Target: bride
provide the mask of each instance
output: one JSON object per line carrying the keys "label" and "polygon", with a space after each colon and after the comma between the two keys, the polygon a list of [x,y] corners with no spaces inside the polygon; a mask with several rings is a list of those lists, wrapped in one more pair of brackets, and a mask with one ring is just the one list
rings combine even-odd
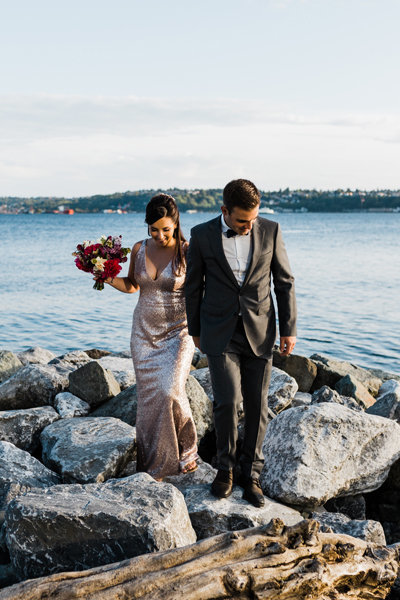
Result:
{"label": "bride", "polygon": [[150,238],[133,244],[128,276],[111,278],[104,281],[121,292],[132,293],[140,290],[139,299],[133,315],[131,342],[132,357],[136,374],[138,403],[136,426],[138,457],[138,471],[145,471],[158,480],[162,480],[165,476],[191,472],[197,468],[197,434],[185,388],[194,350],[194,343],[188,333],[183,289],[185,277],[187,243],[180,228],[179,211],[174,199],[166,194],[158,194],[151,199],[146,208],[146,217]]}

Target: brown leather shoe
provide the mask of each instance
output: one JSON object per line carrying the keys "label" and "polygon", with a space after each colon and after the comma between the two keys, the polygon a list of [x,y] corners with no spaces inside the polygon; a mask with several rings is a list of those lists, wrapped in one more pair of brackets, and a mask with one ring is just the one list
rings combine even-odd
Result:
{"label": "brown leather shoe", "polygon": [[233,481],[233,475],[232,470],[225,470],[219,469],[215,478],[211,486],[211,493],[218,498],[226,498],[232,493]]}
{"label": "brown leather shoe", "polygon": [[264,506],[265,500],[258,478],[250,478],[243,482],[242,486],[244,490],[243,497],[246,500],[254,506],[258,508]]}

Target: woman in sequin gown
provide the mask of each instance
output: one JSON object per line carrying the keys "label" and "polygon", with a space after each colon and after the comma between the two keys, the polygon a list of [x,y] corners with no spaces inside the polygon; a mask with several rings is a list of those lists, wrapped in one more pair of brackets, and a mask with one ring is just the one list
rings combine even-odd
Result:
{"label": "woman in sequin gown", "polygon": [[138,471],[145,471],[158,480],[162,480],[165,476],[194,471],[197,466],[197,435],[185,387],[194,351],[193,339],[188,335],[183,287],[185,278],[185,257],[186,243],[180,230],[179,213],[173,198],[165,194],[159,194],[150,201],[146,209],[146,221],[149,227],[150,239],[136,243],[132,250],[128,277],[119,277],[105,281],[120,291],[131,293],[140,289],[139,299],[133,315],[131,348],[136,377],[138,403],[136,424]]}

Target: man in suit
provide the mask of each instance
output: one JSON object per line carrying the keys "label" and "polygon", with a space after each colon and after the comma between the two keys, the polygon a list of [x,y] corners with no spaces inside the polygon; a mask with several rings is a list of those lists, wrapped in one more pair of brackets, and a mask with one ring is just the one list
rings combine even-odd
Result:
{"label": "man in suit", "polygon": [[[296,344],[296,305],[293,276],[291,272],[279,225],[275,222],[259,217],[260,193],[253,183],[243,178],[229,182],[223,192],[222,216],[192,228],[188,255],[185,291],[189,332],[198,348],[207,355],[214,398],[214,418],[217,448],[217,475],[211,487],[212,493],[219,498],[226,498],[232,493],[234,467],[237,481],[244,489],[243,497],[257,507],[263,506],[264,499],[258,478],[264,462],[262,446],[267,424],[267,396],[272,363],[272,351],[276,336],[276,318],[271,292],[271,274],[278,308],[281,353],[289,355]],[[244,436],[239,462],[241,471],[236,470],[237,420],[238,409],[242,400],[245,415]]]}

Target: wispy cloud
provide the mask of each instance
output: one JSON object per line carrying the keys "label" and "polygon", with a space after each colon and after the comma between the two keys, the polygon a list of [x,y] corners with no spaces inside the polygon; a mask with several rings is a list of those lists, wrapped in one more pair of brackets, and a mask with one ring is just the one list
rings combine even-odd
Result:
{"label": "wispy cloud", "polygon": [[[396,144],[400,143],[400,115],[332,113],[309,114],[278,110],[262,102],[220,99],[210,101],[129,97],[121,98],[111,97],[53,96],[0,96],[0,195],[32,195],[41,194],[74,195],[158,186],[206,187],[221,186],[226,179],[238,175],[252,177],[265,189],[284,186],[325,187],[357,186],[362,187],[391,187],[397,176]],[[376,166],[383,160],[387,161],[388,167],[377,173]]]}

